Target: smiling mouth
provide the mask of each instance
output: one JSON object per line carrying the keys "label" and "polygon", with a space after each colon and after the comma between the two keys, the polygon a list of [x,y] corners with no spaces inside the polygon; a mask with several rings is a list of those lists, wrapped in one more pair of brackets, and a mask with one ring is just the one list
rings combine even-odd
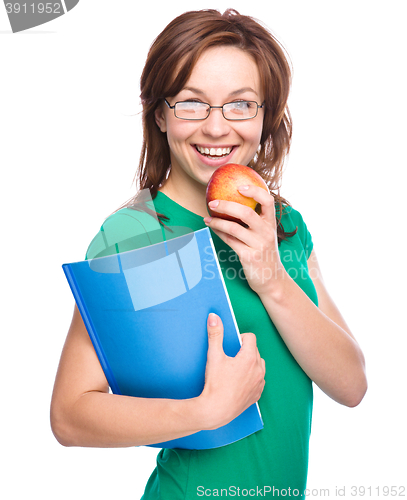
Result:
{"label": "smiling mouth", "polygon": [[228,156],[231,152],[233,148],[234,147],[218,148],[209,148],[201,147],[197,145],[195,145],[196,150],[202,155],[207,157],[210,158],[220,158]]}

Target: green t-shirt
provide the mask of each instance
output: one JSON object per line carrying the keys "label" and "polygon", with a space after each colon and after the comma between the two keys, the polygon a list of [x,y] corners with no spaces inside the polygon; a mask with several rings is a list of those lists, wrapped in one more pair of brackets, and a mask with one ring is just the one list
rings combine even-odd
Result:
{"label": "green t-shirt", "polygon": [[[306,483],[313,400],[312,382],[292,356],[273,324],[259,297],[248,285],[236,253],[212,232],[212,237],[240,332],[252,332],[256,335],[258,349],[266,364],[266,384],[258,405],[265,425],[262,430],[230,445],[210,450],[161,449],[157,457],[157,466],[150,476],[142,500],[181,500],[212,496],[274,496],[296,496],[301,496],[306,488]],[[280,244],[279,249],[281,261],[289,274],[316,305],[317,301],[316,290],[308,273],[307,260],[313,248],[311,236],[299,212],[290,207],[284,207],[282,222],[285,231],[292,231],[297,227],[297,233]],[[169,226],[181,226],[193,231],[206,227],[201,217],[180,206],[160,191],[154,200],[155,211],[170,218],[163,222]],[[114,228],[133,219],[135,211],[126,207],[106,220],[110,229]],[[163,233],[156,231],[157,241],[161,239]],[[97,253],[91,246],[88,255]],[[132,244],[119,250],[129,250]]]}

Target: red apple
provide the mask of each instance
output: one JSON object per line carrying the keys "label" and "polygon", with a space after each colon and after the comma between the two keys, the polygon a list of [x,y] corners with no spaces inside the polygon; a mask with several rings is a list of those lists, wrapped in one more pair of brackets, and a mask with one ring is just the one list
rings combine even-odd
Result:
{"label": "red apple", "polygon": [[[259,214],[260,206],[253,198],[244,196],[238,191],[238,187],[245,185],[252,185],[261,187],[269,192],[267,185],[260,175],[251,168],[240,164],[225,164],[215,170],[208,183],[206,191],[206,204],[213,200],[222,200],[233,201],[250,207]],[[239,223],[245,225],[240,219],[212,210],[208,207],[208,211],[211,216],[221,218]]]}

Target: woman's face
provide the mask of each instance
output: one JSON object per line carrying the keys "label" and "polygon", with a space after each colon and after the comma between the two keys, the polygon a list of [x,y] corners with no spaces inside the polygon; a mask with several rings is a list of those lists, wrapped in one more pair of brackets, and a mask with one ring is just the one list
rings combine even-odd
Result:
{"label": "woman's face", "polygon": [[[164,103],[156,112],[156,121],[161,131],[167,134],[171,157],[171,169],[170,178],[180,188],[191,183],[206,186],[213,172],[221,165],[228,163],[235,163],[247,165],[254,156],[259,146],[263,126],[264,110],[259,108],[256,118],[239,121],[231,121],[224,118],[221,109],[212,109],[207,119],[198,121],[183,120],[175,117],[173,110]],[[208,49],[198,60],[186,85],[176,96],[167,99],[171,106],[180,101],[191,100],[198,100],[214,106],[221,106],[228,102],[245,100],[254,101],[261,105],[264,99],[258,67],[252,57],[242,50],[235,47],[221,46]]]}

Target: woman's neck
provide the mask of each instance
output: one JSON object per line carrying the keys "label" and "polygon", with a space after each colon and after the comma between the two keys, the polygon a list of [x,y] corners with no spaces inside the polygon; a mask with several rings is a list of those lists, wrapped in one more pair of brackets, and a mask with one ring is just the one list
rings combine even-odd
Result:
{"label": "woman's neck", "polygon": [[206,187],[200,184],[183,186],[182,183],[172,182],[171,174],[163,185],[158,190],[183,207],[192,212],[203,217],[208,217],[208,212],[206,202]]}

